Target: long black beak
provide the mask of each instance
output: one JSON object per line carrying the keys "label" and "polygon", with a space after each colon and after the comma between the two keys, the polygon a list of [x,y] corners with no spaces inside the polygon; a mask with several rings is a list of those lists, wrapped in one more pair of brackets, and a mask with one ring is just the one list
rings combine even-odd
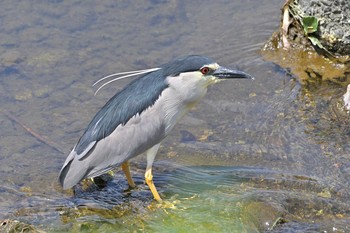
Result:
{"label": "long black beak", "polygon": [[244,72],[237,70],[230,69],[223,67],[220,66],[218,69],[216,69],[212,75],[220,79],[224,79],[239,78],[243,78],[254,79],[254,77]]}

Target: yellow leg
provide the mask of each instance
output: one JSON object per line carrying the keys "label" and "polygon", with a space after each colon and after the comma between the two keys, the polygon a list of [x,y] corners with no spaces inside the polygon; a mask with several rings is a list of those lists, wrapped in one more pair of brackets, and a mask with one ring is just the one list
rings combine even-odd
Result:
{"label": "yellow leg", "polygon": [[152,169],[150,168],[146,170],[145,176],[145,180],[151,191],[154,197],[154,199],[158,201],[158,202],[162,202],[162,199],[161,199],[159,194],[158,193],[154,184],[153,181]]}
{"label": "yellow leg", "polygon": [[122,162],[121,168],[122,166],[122,169],[124,172],[126,176],[129,186],[133,188],[136,186],[133,180],[131,175],[130,170],[129,162],[127,161],[123,163]]}

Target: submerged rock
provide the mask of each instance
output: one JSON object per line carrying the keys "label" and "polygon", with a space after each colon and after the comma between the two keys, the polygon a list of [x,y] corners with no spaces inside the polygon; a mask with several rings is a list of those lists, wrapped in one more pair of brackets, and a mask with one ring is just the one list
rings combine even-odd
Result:
{"label": "submerged rock", "polygon": [[34,228],[35,227],[31,225],[26,223],[21,222],[17,220],[5,219],[7,220],[0,221],[0,232],[5,233],[14,233],[18,232],[25,233],[45,233],[44,231],[38,230]]}

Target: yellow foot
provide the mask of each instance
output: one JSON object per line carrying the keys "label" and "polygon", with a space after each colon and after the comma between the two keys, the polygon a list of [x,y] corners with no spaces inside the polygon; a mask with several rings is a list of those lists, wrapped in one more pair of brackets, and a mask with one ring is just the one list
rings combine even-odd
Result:
{"label": "yellow foot", "polygon": [[153,182],[152,169],[150,169],[146,171],[145,176],[145,180],[151,191],[154,197],[154,199],[161,203],[162,201],[162,200]]}
{"label": "yellow foot", "polygon": [[164,212],[169,213],[166,211],[170,209],[172,210],[177,209],[177,207],[176,205],[181,201],[177,200],[171,201],[165,200],[161,202],[152,202],[148,207],[148,209],[153,210],[153,211],[158,209],[162,209]]}
{"label": "yellow foot", "polygon": [[111,170],[106,173],[110,175],[110,176],[114,177],[115,174],[113,170]]}

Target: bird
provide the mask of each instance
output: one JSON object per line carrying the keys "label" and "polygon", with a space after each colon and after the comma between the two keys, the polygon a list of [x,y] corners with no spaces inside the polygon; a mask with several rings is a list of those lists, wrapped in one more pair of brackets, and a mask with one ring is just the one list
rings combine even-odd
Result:
{"label": "bird", "polygon": [[144,178],[156,201],[163,202],[153,182],[152,166],[161,143],[176,125],[205,95],[209,86],[225,79],[255,79],[250,75],[242,71],[221,66],[212,59],[202,55],[189,55],[177,58],[156,68],[118,73],[107,76],[97,81],[94,85],[112,77],[117,77],[101,86],[96,92],[106,85],[117,80],[133,76],[140,76],[128,84],[111,98],[95,115],[65,161],[59,174],[59,181],[64,190],[73,187],[85,178],[91,178],[99,176],[117,167],[121,166],[130,187],[136,187],[130,172],[129,160],[145,152],[147,159],[147,163]]}

